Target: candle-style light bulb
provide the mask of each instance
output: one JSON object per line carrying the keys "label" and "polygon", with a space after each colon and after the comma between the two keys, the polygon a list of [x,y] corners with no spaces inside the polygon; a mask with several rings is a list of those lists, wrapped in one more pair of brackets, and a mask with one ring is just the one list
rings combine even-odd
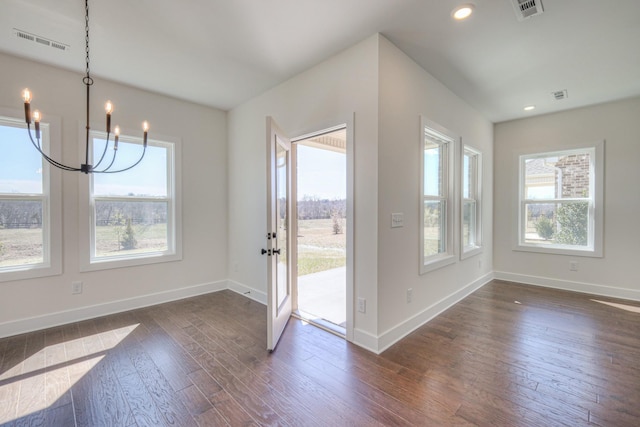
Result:
{"label": "candle-style light bulb", "polygon": [[106,117],[106,130],[107,134],[110,133],[111,118],[111,114],[113,111],[113,105],[111,101],[107,101],[105,105]]}
{"label": "candle-style light bulb", "polygon": [[30,103],[31,99],[32,99],[32,95],[29,89],[27,88],[25,88],[22,93],[23,99],[25,103]]}
{"label": "candle-style light bulb", "polygon": [[114,141],[114,150],[115,152],[118,148],[118,144],[119,140],[120,130],[119,126],[115,126],[114,133],[115,134]]}
{"label": "candle-style light bulb", "polygon": [[147,121],[144,121],[143,124],[143,132],[144,130],[143,139],[143,143],[146,148],[147,145],[147,138],[149,127],[149,125]]}
{"label": "candle-style light bulb", "polygon": [[31,124],[30,103],[32,97],[31,93],[28,88],[25,88],[22,93],[22,95],[24,102],[25,117],[25,121],[28,125]]}
{"label": "candle-style light bulb", "polygon": [[42,115],[41,114],[38,110],[34,110],[33,115],[33,120],[35,123],[35,135],[37,140],[41,139],[40,138],[40,123]]}

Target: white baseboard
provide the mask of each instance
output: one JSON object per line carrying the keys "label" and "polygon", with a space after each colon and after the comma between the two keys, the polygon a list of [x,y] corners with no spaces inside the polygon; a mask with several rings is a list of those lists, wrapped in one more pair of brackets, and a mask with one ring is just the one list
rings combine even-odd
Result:
{"label": "white baseboard", "polygon": [[264,292],[240,283],[231,280],[227,280],[228,287],[226,288],[253,300],[261,303],[265,305],[267,304],[267,294]]}
{"label": "white baseboard", "polygon": [[[630,300],[640,301],[640,291],[601,285],[504,272],[489,272],[456,292],[431,305],[421,312],[377,336],[354,327],[353,343],[375,353],[379,354],[409,334],[493,279],[566,290]],[[102,316],[196,296],[227,289],[266,305],[267,297],[265,292],[231,280],[213,282],[121,300],[21,319],[0,324],[0,338],[52,327]]]}
{"label": "white baseboard", "polygon": [[459,290],[426,308],[421,312],[406,320],[378,336],[375,353],[379,354],[412,332],[469,295],[489,282],[493,279],[493,272],[489,272]]}
{"label": "white baseboard", "polygon": [[182,299],[227,289],[227,280],[222,280],[193,286],[120,300],[89,306],[82,307],[33,317],[20,319],[0,324],[0,338],[52,327],[84,320],[144,307]]}
{"label": "white baseboard", "polygon": [[605,296],[636,301],[640,301],[640,291],[631,289],[614,287],[610,286],[588,283],[569,281],[550,278],[497,271],[493,273],[495,279],[550,288],[566,290],[596,295]]}
{"label": "white baseboard", "polygon": [[352,343],[356,345],[374,353],[379,354],[378,347],[378,337],[365,331],[355,328],[354,327],[353,335],[353,339]]}

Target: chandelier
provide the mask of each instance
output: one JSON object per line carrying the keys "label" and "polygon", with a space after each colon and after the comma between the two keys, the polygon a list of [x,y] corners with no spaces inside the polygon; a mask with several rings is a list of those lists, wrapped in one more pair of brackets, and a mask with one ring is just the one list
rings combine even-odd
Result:
{"label": "chandelier", "polygon": [[[109,164],[101,167],[106,156],[110,144],[111,126],[111,115],[114,109],[113,104],[108,100],[105,105],[106,115],[106,132],[107,136],[101,156],[95,166],[89,163],[90,149],[89,145],[90,137],[90,88],[94,82],[90,74],[89,39],[89,17],[88,0],[85,0],[85,40],[86,62],[86,73],[82,81],[86,88],[86,130],[85,153],[85,162],[78,167],[68,166],[49,157],[42,149],[40,139],[40,123],[42,116],[38,110],[34,110],[32,115],[30,105],[32,95],[29,89],[24,89],[22,93],[24,102],[25,116],[29,138],[34,146],[46,161],[57,168],[68,171],[81,172],[86,174],[93,173],[114,173],[123,172],[133,168],[141,162],[146,152],[149,124],[144,120],[143,125],[143,147],[142,152],[138,160],[126,168],[112,170],[117,154],[120,130],[118,126],[114,127],[113,148],[113,153]],[[35,140],[31,130],[32,120],[34,124]]]}

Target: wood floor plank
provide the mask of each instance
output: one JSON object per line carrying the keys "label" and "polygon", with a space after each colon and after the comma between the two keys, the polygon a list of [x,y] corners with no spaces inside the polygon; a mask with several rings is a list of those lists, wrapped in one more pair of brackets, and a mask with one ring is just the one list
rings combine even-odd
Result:
{"label": "wood floor plank", "polygon": [[[230,425],[249,425],[255,422],[248,412],[224,390],[222,386],[203,370],[199,370],[188,375],[194,384],[208,400],[223,420]],[[210,418],[217,419],[217,415],[213,414],[207,414],[206,416],[200,417],[194,417],[201,423],[206,419]]]}
{"label": "wood floor plank", "polygon": [[118,381],[123,392],[125,398],[131,410],[132,416],[138,427],[149,426],[165,426],[163,418],[156,406],[152,397],[136,371],[128,374],[118,376]]}
{"label": "wood floor plank", "polygon": [[97,359],[89,362],[90,368],[78,381],[73,387],[72,391],[76,421],[78,426],[111,425],[115,426],[130,425],[133,417],[128,403],[116,378],[106,364]]}
{"label": "wood floor plank", "polygon": [[51,407],[47,408],[44,413],[44,427],[52,427],[71,426],[75,425],[75,418],[72,404],[69,403],[61,406]]}
{"label": "wood floor plank", "polygon": [[[197,415],[194,417],[198,426],[207,427],[218,427],[227,426],[230,424],[227,421],[216,409],[213,408],[203,413]],[[249,424],[241,424],[244,425],[250,425],[251,421]],[[255,423],[252,424],[255,425]]]}
{"label": "wood floor plank", "polygon": [[12,427],[18,425],[73,426],[115,425],[122,426],[256,426],[260,425],[349,426],[389,425],[482,426],[561,426],[565,425],[640,426],[640,341],[638,313],[624,309],[640,303],[498,281],[494,280],[401,340],[381,355],[370,353],[339,338],[294,319],[290,321],[275,352],[266,352],[266,307],[228,290],[66,325],[0,340],[0,424]]}
{"label": "wood floor plank", "polygon": [[17,416],[20,417],[43,410],[46,406],[46,400],[45,396],[42,392],[46,385],[45,378],[45,333],[41,331],[28,335],[25,348],[25,358],[22,369],[20,394],[18,404]]}
{"label": "wood floor plank", "polygon": [[153,363],[152,359],[140,345],[138,346],[132,346],[129,350],[131,359],[143,383],[151,395],[158,410],[161,414],[165,422],[170,425],[183,426],[193,425],[193,419],[164,376],[157,366]]}

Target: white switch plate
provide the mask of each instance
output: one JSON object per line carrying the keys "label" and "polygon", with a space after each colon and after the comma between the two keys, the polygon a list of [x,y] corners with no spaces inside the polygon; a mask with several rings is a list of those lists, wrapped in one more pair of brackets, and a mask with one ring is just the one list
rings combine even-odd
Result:
{"label": "white switch plate", "polygon": [[391,227],[394,228],[399,227],[403,227],[404,220],[404,216],[403,213],[392,213],[391,216]]}

